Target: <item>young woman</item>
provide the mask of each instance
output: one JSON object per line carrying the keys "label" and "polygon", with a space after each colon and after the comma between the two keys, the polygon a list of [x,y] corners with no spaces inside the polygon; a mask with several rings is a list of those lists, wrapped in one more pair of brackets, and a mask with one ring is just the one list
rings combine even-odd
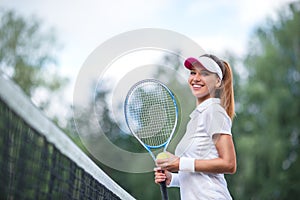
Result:
{"label": "young woman", "polygon": [[175,151],[175,155],[169,153],[169,159],[156,159],[155,178],[155,182],[159,183],[165,180],[169,187],[180,187],[181,200],[208,199],[232,199],[227,187],[226,181],[224,177],[224,173],[233,174],[236,170],[236,157],[234,145],[231,132],[232,121],[234,116],[234,98],[232,72],[229,64],[213,55],[204,54],[198,58],[189,58],[185,60],[184,64],[186,68],[190,70],[190,75],[188,79],[188,83],[193,94],[196,98],[196,108],[190,115],[190,119],[185,134],[177,146]]}

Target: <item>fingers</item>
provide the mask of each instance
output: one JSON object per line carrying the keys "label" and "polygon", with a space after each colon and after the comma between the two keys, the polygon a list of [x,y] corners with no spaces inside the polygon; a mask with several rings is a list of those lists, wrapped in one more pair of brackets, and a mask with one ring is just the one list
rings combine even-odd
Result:
{"label": "fingers", "polygon": [[156,184],[158,184],[166,180],[167,177],[165,173],[164,173],[160,170],[155,170],[155,180],[154,180]]}
{"label": "fingers", "polygon": [[156,166],[163,168],[166,168],[168,165],[171,159],[169,158],[172,158],[174,155],[168,152],[164,152],[169,156],[167,158],[157,159],[156,160]]}
{"label": "fingers", "polygon": [[163,170],[168,170],[173,172],[178,171],[179,167],[179,157],[176,156],[168,152],[167,152],[169,156],[169,158],[161,159],[156,159],[156,166]]}
{"label": "fingers", "polygon": [[154,170],[154,172],[158,171],[161,172],[162,172],[162,171],[161,167],[155,167]]}
{"label": "fingers", "polygon": [[169,159],[157,159],[156,162],[156,166],[160,168],[161,169],[167,166],[169,161]]}

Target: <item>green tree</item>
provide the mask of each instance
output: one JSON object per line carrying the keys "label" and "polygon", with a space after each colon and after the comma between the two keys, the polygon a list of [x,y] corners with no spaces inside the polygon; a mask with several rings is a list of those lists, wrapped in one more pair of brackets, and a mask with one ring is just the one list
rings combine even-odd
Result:
{"label": "green tree", "polygon": [[[238,160],[238,170],[236,174],[227,176],[228,185],[234,199],[297,199],[299,195],[300,174],[297,170],[300,166],[298,157],[299,153],[299,140],[300,128],[299,124],[300,108],[299,102],[300,88],[300,65],[299,61],[300,53],[300,6],[298,2],[289,4],[280,11],[277,20],[270,20],[256,30],[249,45],[247,56],[242,60],[247,76],[239,77],[240,70],[236,65],[238,59],[231,55],[226,55],[233,69],[237,116],[233,124],[233,130]],[[163,80],[175,93],[178,98],[182,97],[185,101],[179,100],[189,106],[181,110],[180,128],[177,133],[183,133],[188,115],[195,105],[193,98],[189,98],[190,91],[183,86],[187,83],[179,83],[177,78],[182,69],[182,62],[177,55],[163,57],[162,63],[173,67],[174,71],[161,68],[156,75],[158,79]],[[106,172],[138,199],[156,199],[160,198],[158,186],[151,181],[145,183],[145,180],[153,180],[153,173],[141,174],[131,174],[119,172],[112,169],[106,168]],[[103,109],[103,119],[108,128],[108,133],[114,132],[112,140],[118,140],[115,136],[119,134],[108,114],[107,110]],[[100,91],[97,97],[104,104],[100,107],[106,108],[105,101],[105,91]],[[172,199],[179,198],[178,189],[169,189]],[[179,136],[170,150],[171,152],[180,138]]]}
{"label": "green tree", "polygon": [[268,20],[266,24],[258,28],[255,33],[250,42],[248,52],[244,62],[248,72],[248,76],[244,84],[240,85],[237,92],[239,98],[237,102],[238,107],[236,120],[234,124],[235,139],[237,147],[238,163],[238,173],[230,179],[234,196],[237,199],[297,199],[300,194],[298,189],[300,185],[300,174],[297,169],[300,167],[299,157],[299,142],[300,128],[299,124],[300,114],[300,59],[300,6],[299,2],[289,4],[279,12],[277,20]]}
{"label": "green tree", "polygon": [[[73,107],[74,111],[79,114],[74,116],[74,120],[70,122],[70,126],[75,128],[74,121],[76,121],[76,127],[80,129],[80,131],[86,134],[84,139],[74,135],[74,140],[80,145],[80,139],[84,140],[86,145],[99,146],[99,140],[104,136],[100,134],[98,127],[93,123],[99,123],[100,126],[103,133],[110,141],[119,147],[131,152],[145,152],[145,150],[134,137],[123,132],[116,123],[111,114],[112,112],[109,108],[109,102],[108,97],[111,96],[111,89],[109,81],[102,81],[107,84],[96,90],[87,107],[84,108],[79,106]],[[159,185],[155,184],[153,178],[155,172],[143,173],[133,173],[121,172],[111,168],[101,163],[96,159],[94,159],[95,162],[114,180],[137,199],[160,199],[161,197]],[[187,88],[184,88],[175,80],[176,74],[170,74],[170,71],[158,71],[154,76],[160,79],[164,79],[169,86],[174,89],[179,87],[181,92],[185,93]],[[165,56],[161,62],[167,65],[171,63],[174,69],[171,73],[175,73],[181,63],[177,62],[178,57],[174,56]],[[179,199],[178,189],[174,188],[175,189],[169,189],[169,193],[170,199]],[[89,151],[85,150],[85,147],[81,144],[81,148],[93,159],[93,155],[90,155]],[[130,163],[133,166],[143,164],[138,161]],[[96,112],[97,120],[93,119],[93,115],[90,114]],[[185,95],[177,95],[182,97]],[[192,103],[196,103],[193,99]],[[164,76],[167,75],[165,80]]]}
{"label": "green tree", "polygon": [[[45,90],[48,95],[48,97],[67,83],[67,79],[60,76],[58,74],[55,70],[57,65],[56,54],[58,46],[54,33],[50,30],[43,31],[42,22],[37,19],[38,18],[32,17],[27,19],[17,14],[13,11],[9,11],[1,9],[0,10],[0,72],[3,72],[16,82],[25,92],[28,96],[33,97],[38,90]],[[51,98],[45,98],[40,101],[38,106],[42,109],[46,109],[50,105]],[[55,72],[50,73],[51,70]]]}

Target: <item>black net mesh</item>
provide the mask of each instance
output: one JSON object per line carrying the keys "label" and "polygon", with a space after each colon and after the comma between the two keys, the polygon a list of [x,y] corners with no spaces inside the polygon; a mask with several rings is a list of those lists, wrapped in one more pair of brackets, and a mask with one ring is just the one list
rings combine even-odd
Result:
{"label": "black net mesh", "polygon": [[16,200],[25,199],[89,199],[120,199],[114,192],[109,190],[95,179],[83,169],[59,151],[54,144],[49,143],[46,138],[27,124],[11,110],[0,98],[0,162],[0,199]]}

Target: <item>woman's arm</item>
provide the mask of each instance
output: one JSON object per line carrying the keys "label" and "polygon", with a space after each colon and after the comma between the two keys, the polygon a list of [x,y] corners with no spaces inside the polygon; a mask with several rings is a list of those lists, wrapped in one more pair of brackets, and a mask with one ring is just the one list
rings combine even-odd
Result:
{"label": "woman's arm", "polygon": [[[199,172],[220,173],[228,173],[232,174],[236,172],[236,157],[235,150],[232,138],[232,136],[227,134],[217,134],[215,138],[214,138],[217,151],[218,151],[219,157],[214,159],[206,160],[204,160],[196,159],[194,163],[194,170]],[[179,171],[180,165],[180,158],[171,154],[170,155],[168,159],[160,159],[156,160],[156,162],[157,166],[164,170],[167,170],[172,172]]]}
{"label": "woman's arm", "polygon": [[215,139],[215,143],[219,156],[218,158],[209,160],[195,160],[195,171],[214,173],[228,173],[232,174],[236,172],[236,155],[234,145],[232,138],[232,136],[227,134],[218,134]]}

